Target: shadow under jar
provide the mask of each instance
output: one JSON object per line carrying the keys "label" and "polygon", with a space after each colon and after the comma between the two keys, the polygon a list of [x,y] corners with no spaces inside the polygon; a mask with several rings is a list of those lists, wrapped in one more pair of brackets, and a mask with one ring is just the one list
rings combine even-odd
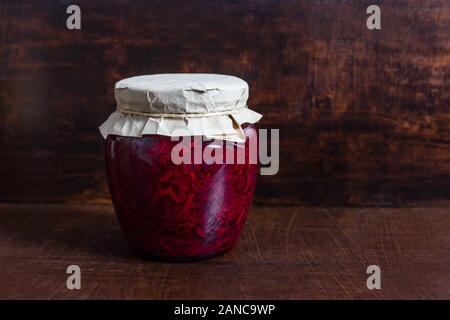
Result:
{"label": "shadow under jar", "polygon": [[[255,123],[261,116],[245,107],[248,94],[248,85],[242,80],[231,76],[196,74],[168,74],[128,78],[116,84],[116,100],[119,108],[100,128],[106,138],[105,154],[108,182],[115,211],[124,234],[131,248],[154,258],[178,261],[200,260],[216,256],[232,248],[240,236],[252,202],[258,168],[257,159],[257,132]],[[201,103],[190,109],[177,107],[186,117],[168,117],[167,106],[171,100],[164,97],[167,92],[184,92],[188,90],[187,98]],[[157,103],[150,107],[147,99],[148,116],[143,109],[123,110],[122,105],[130,106],[143,87],[146,97],[152,96],[152,101],[165,101],[164,107]],[[188,130],[179,141],[174,141],[175,131],[169,131],[173,126]],[[203,136],[188,135],[201,118]],[[208,86],[218,87],[219,92],[225,92],[223,100],[218,98],[218,93],[207,90]],[[211,101],[219,111],[203,105],[201,101]],[[216,126],[212,131],[205,130],[205,122]],[[198,85],[206,90],[195,90],[194,96],[189,89]],[[168,119],[175,120],[170,127],[163,123]],[[208,117],[190,116],[194,113],[208,114]],[[221,139],[202,141],[202,136]],[[158,122],[158,126],[149,126],[149,122]],[[124,95],[123,82],[129,92]],[[234,109],[222,111],[224,105]],[[164,117],[160,116],[160,110],[164,110]],[[127,103],[122,102],[124,96],[128,99]],[[209,162],[204,156],[209,154]],[[223,160],[214,162],[212,158]],[[221,128],[217,132],[217,123]],[[165,135],[156,133],[164,131]]]}

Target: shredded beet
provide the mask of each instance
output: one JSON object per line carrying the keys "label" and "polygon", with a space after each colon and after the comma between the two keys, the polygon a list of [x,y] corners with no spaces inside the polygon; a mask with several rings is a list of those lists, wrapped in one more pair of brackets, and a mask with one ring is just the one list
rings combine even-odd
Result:
{"label": "shredded beet", "polygon": [[[254,193],[257,164],[249,164],[249,139],[247,139],[245,151],[246,164],[174,164],[171,160],[172,147],[178,143],[165,136],[153,135],[141,137],[125,137],[110,135],[106,141],[105,150],[108,180],[115,210],[122,229],[132,248],[154,256],[169,259],[193,259],[210,257],[226,251],[235,244],[243,228]],[[244,130],[247,137],[256,137],[255,125],[249,125]],[[200,145],[193,142],[191,146],[193,155],[195,147],[205,149],[210,142],[204,142]],[[230,149],[228,145],[224,151],[224,157]],[[234,145],[234,152],[236,157],[237,149]]]}

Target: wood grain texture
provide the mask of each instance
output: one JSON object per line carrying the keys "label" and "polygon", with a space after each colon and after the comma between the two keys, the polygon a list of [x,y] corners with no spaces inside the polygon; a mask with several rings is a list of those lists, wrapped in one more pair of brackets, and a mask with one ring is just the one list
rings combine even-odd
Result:
{"label": "wood grain texture", "polygon": [[[238,245],[231,251],[215,259],[192,263],[171,263],[155,262],[132,255],[128,250],[110,206],[46,206],[2,205],[0,209],[0,299],[106,299],[339,299],[450,299],[449,251],[450,247],[450,221],[449,208],[384,209],[300,208],[261,207],[254,208]],[[73,264],[79,265],[82,273],[82,290],[71,290],[66,289],[66,268]],[[381,267],[381,290],[368,290],[366,286],[366,267],[373,264]]]}
{"label": "wood grain texture", "polygon": [[373,1],[223,0],[209,1],[199,0],[133,1],[121,0],[77,1],[82,10],[82,30],[70,31],[65,28],[67,1],[45,0],[9,0],[0,2],[0,202],[67,202],[98,203],[110,201],[104,177],[102,142],[97,127],[114,108],[113,85],[119,79],[133,75],[169,72],[212,72],[238,75],[249,82],[251,91],[250,106],[265,115],[261,126],[280,129],[281,168],[278,175],[261,177],[256,195],[256,204],[281,204],[369,206],[449,204],[450,181],[450,0],[401,0],[377,1],[382,10],[382,31],[369,31],[366,27],[366,9]]}

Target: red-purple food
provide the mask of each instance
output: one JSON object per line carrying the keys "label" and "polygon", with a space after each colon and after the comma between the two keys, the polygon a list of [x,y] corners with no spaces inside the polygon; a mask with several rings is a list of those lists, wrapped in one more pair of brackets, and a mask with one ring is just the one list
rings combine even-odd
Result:
{"label": "red-purple food", "polygon": [[[156,135],[149,135],[142,137],[126,137],[109,135],[106,141],[105,152],[108,180],[114,206],[119,222],[127,240],[132,248],[140,252],[164,259],[181,260],[202,259],[220,254],[230,249],[238,239],[246,220],[253,196],[258,165],[249,161],[249,137],[255,138],[257,134],[254,125],[249,125],[243,129],[247,139],[245,150],[245,164],[236,164],[174,164],[171,158],[172,148],[179,143],[166,136]],[[194,143],[194,138],[190,144],[192,155],[197,147],[205,150],[210,142]],[[229,145],[224,150],[224,156],[231,150]],[[238,148],[233,145],[235,160]]]}

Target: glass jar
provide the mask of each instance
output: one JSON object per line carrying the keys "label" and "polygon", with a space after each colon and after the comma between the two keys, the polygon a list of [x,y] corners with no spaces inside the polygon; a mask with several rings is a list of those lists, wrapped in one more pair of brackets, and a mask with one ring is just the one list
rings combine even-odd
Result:
{"label": "glass jar", "polygon": [[[109,135],[106,141],[105,150],[108,181],[117,217],[127,240],[135,250],[165,259],[182,260],[202,259],[220,254],[230,249],[238,239],[247,217],[255,188],[257,165],[249,163],[249,139],[245,145],[245,164],[205,164],[174,164],[171,160],[171,150],[177,142],[168,137],[153,135],[141,137],[125,137]],[[250,125],[243,129],[247,138],[253,139],[256,134],[255,125]],[[201,148],[202,154],[209,145],[209,141],[196,145],[193,139],[192,148]],[[237,155],[237,145],[225,144],[224,155],[234,147],[233,154]]]}
{"label": "glass jar", "polygon": [[[118,110],[99,128],[105,138],[105,156],[108,182],[116,215],[126,239],[132,249],[155,258],[180,261],[203,259],[219,255],[232,248],[238,239],[246,220],[254,193],[257,170],[257,132],[255,123],[261,116],[245,106],[248,95],[248,85],[242,80],[234,77],[218,75],[170,74],[136,77],[120,81],[116,84],[115,93]],[[220,148],[223,161],[212,162],[204,160],[180,163],[173,160],[173,150],[182,142],[172,139],[183,135],[185,148],[180,153],[199,154],[216,154]],[[198,139],[205,136],[216,140],[212,142]]]}

